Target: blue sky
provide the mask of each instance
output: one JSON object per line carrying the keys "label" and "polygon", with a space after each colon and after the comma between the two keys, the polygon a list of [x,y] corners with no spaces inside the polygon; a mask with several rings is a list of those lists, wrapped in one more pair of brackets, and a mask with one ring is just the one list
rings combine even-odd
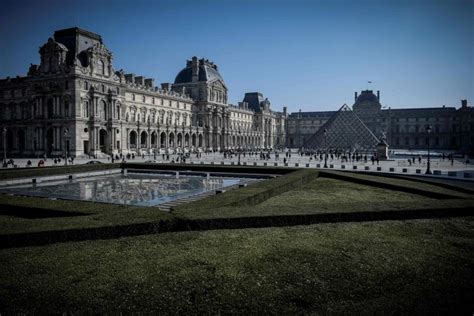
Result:
{"label": "blue sky", "polygon": [[239,1],[235,0],[195,1],[127,1],[97,0],[93,1],[47,0],[41,1],[3,0],[0,16],[0,77],[25,75],[30,63],[39,63],[38,48],[58,29],[78,26],[100,34],[108,48],[114,53],[114,68],[155,78],[157,83],[172,82],[179,71],[193,55],[207,58],[217,63],[229,89],[229,101],[234,104],[242,100],[245,92],[260,91],[272,101],[272,109],[279,110],[286,105],[292,111],[336,110],[344,103],[352,105],[355,92],[367,88],[367,81],[372,81],[368,88],[381,91],[381,103],[394,108],[443,106],[460,106],[460,99],[468,98],[468,104],[474,104],[474,0],[438,0],[394,1],[380,0],[354,1],[344,0],[322,1]]}

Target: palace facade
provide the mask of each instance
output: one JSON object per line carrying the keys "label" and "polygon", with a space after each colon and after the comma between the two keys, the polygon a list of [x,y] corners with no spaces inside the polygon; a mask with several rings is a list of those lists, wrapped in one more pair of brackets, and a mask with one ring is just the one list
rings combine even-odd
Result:
{"label": "palace facade", "polygon": [[273,111],[269,100],[258,92],[246,93],[244,99],[236,105],[228,104],[228,89],[216,65],[207,59],[192,58],[178,74],[173,84],[164,83],[159,87],[155,86],[154,79],[114,69],[112,54],[104,44],[100,35],[78,28],[58,30],[39,50],[41,64],[30,66],[27,76],[0,80],[0,125],[3,130],[0,150],[5,148],[9,156],[62,156],[66,153],[74,157],[89,155],[100,156],[115,154],[141,153],[159,153],[161,149],[171,151],[273,148],[283,146],[286,142],[286,109],[282,112]]}
{"label": "palace facade", "polygon": [[[31,65],[26,76],[0,80],[0,126],[2,130],[0,149],[10,156],[36,157],[69,155],[75,157],[91,155],[98,157],[115,154],[136,154],[202,150],[298,148],[308,147],[315,142],[308,142],[338,111],[288,113],[285,106],[281,112],[273,111],[269,100],[258,92],[248,92],[237,105],[228,104],[228,89],[217,65],[206,59],[190,58],[172,83],[163,83],[157,88],[153,79],[114,69],[112,54],[104,44],[100,35],[78,28],[58,30],[39,50],[40,65]],[[386,108],[381,105],[379,91],[366,90],[356,94],[352,109],[344,105],[344,111],[351,110],[376,137],[383,135],[391,148],[422,149],[429,148],[473,152],[474,142],[474,109],[463,99],[460,108],[450,107],[395,109]],[[430,135],[426,129],[427,125],[432,127]]]}
{"label": "palace facade", "polygon": [[[428,148],[460,151],[473,153],[474,143],[474,108],[468,105],[466,100],[462,100],[460,108],[448,107],[394,109],[383,107],[380,101],[380,92],[375,93],[371,90],[364,90],[359,95],[356,91],[352,110],[370,131],[378,137],[384,136],[390,148],[407,149],[424,149]],[[287,123],[287,147],[310,147],[308,141],[338,112],[334,111],[306,112],[290,113]],[[427,126],[431,126],[431,133],[427,132]],[[331,148],[331,143],[326,145]]]}

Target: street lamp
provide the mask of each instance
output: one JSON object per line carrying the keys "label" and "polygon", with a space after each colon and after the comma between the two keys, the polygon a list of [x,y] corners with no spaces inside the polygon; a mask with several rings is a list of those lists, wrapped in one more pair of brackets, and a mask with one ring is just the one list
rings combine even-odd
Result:
{"label": "street lamp", "polygon": [[7,159],[6,152],[6,137],[7,129],[5,126],[3,129],[3,144],[4,156],[3,163],[5,164]]}
{"label": "street lamp", "polygon": [[429,134],[430,134],[432,129],[430,125],[428,125],[426,129],[426,131],[428,135],[428,153],[427,164],[427,168],[425,174],[432,174],[432,173],[430,169],[430,143]]}
{"label": "street lamp", "polygon": [[65,166],[67,166],[68,157],[66,156],[68,155],[67,150],[67,139],[69,131],[67,128],[64,131],[64,141],[65,139],[64,143],[65,161]]}
{"label": "street lamp", "polygon": [[328,168],[327,163],[327,129],[324,129],[324,138],[325,154],[325,159],[324,168]]}

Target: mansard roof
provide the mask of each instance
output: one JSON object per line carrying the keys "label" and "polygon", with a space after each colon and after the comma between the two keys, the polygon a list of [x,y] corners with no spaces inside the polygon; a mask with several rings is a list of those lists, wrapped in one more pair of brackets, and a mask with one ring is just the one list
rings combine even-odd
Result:
{"label": "mansard roof", "polygon": [[72,36],[77,34],[81,34],[99,41],[102,42],[102,38],[99,34],[77,27],[71,27],[73,28],[69,28],[55,31],[54,36],[56,38],[66,36]]}
{"label": "mansard roof", "polygon": [[249,109],[251,109],[255,111],[260,111],[260,105],[264,100],[263,94],[258,92],[248,92],[250,93],[245,93],[245,94],[243,102],[249,103],[248,104]]}

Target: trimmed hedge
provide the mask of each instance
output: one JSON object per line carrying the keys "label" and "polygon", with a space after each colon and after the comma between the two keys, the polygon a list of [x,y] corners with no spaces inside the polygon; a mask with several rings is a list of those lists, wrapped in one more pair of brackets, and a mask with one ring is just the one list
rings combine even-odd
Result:
{"label": "trimmed hedge", "polygon": [[0,235],[0,249],[4,248],[21,247],[46,245],[53,243],[90,240],[107,239],[113,239],[117,238],[143,235],[176,231],[176,226],[174,220],[161,220],[156,222],[138,223],[134,224],[96,227],[73,229],[59,230],[12,234]]}
{"label": "trimmed hedge", "polygon": [[[459,185],[449,184],[451,183],[441,182],[446,179],[442,179],[436,180],[438,178],[429,178],[417,176],[410,175],[406,175],[390,174],[391,177],[404,180],[434,185],[442,188],[460,192],[468,194],[474,194],[474,189],[469,188],[460,186],[466,183],[470,183],[470,181],[461,179],[448,179],[451,181],[455,181],[459,183]],[[384,173],[368,173],[362,172],[362,174],[379,177],[387,177],[388,175]]]}
{"label": "trimmed hedge", "polygon": [[200,219],[177,219],[175,230],[180,231],[212,230],[225,229],[237,229],[252,228],[275,227],[306,225],[325,223],[356,222],[391,220],[423,219],[432,218],[463,217],[468,217],[473,215],[470,207],[465,207],[461,208],[425,209],[385,211],[344,212],[336,213],[305,214],[295,215],[262,216],[250,217],[222,218]]}
{"label": "trimmed hedge", "polygon": [[464,217],[473,215],[470,207],[459,208],[402,210],[396,211],[374,211],[292,215],[256,217],[201,219],[191,219],[178,218],[171,220],[163,220],[154,222],[79,229],[72,229],[57,231],[47,231],[41,232],[0,235],[0,249],[4,248],[37,246],[61,242],[107,239],[171,232],[208,230],[276,227],[319,224],[318,223],[356,222],[371,221],[416,219],[433,218]]}
{"label": "trimmed hedge", "polygon": [[43,167],[38,167],[15,169],[8,169],[0,170],[0,180],[19,178],[37,177],[44,176],[61,175],[66,174],[87,172],[114,169],[120,169],[120,163],[105,163],[103,164],[89,164],[73,165],[65,166]]}
{"label": "trimmed hedge", "polygon": [[[252,206],[263,202],[268,199],[286,192],[292,190],[309,182],[320,176],[318,171],[314,171],[312,172],[296,172],[292,174],[274,179],[271,183],[272,186],[251,195],[245,197],[234,202],[227,204],[229,206]],[[241,189],[240,193],[245,190]],[[242,194],[238,195],[242,197]]]}
{"label": "trimmed hedge", "polygon": [[462,197],[451,195],[446,193],[434,192],[412,187],[408,187],[374,180],[364,179],[356,176],[358,174],[350,174],[341,172],[325,171],[321,171],[319,176],[323,177],[330,178],[338,180],[346,181],[359,184],[368,185],[390,190],[398,191],[415,194],[431,198],[440,199],[459,199]]}
{"label": "trimmed hedge", "polygon": [[188,211],[192,212],[198,208],[203,209],[210,209],[225,206],[251,206],[262,202],[269,198],[293,189],[298,186],[308,182],[312,179],[317,178],[320,172],[316,170],[310,170],[300,169],[300,170],[272,179],[251,184],[246,187],[233,190],[208,198],[194,202],[178,205],[172,210],[175,211],[180,215]]}
{"label": "trimmed hedge", "polygon": [[147,163],[132,163],[129,162],[121,164],[121,168],[125,169],[129,168],[132,169],[155,170],[168,170],[179,171],[183,170],[190,171],[214,172],[231,173],[246,173],[267,174],[284,175],[301,169],[298,168],[288,168],[253,166],[220,165],[214,164],[215,165],[183,164],[179,164]]}
{"label": "trimmed hedge", "polygon": [[28,219],[52,218],[57,217],[69,217],[78,216],[91,215],[90,214],[73,211],[66,211],[33,207],[28,207],[17,205],[0,204],[0,215],[4,215],[18,217]]}

